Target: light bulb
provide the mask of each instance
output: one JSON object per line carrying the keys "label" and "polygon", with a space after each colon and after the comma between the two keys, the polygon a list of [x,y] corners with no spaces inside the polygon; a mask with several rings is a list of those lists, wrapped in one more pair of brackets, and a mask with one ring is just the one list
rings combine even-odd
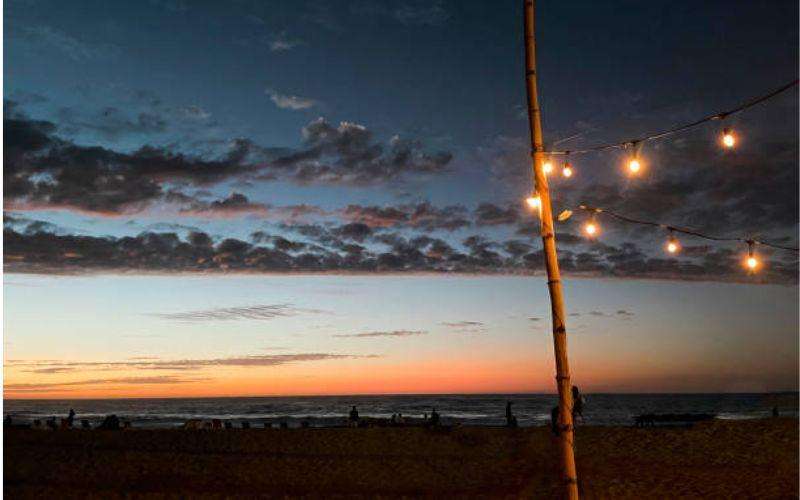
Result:
{"label": "light bulb", "polygon": [[548,160],[544,162],[542,167],[545,174],[548,174],[552,172],[553,168],[552,162]]}
{"label": "light bulb", "polygon": [[733,148],[736,143],[736,139],[730,128],[726,128],[723,130],[722,141],[723,145],[727,148]]}
{"label": "light bulb", "polygon": [[570,178],[573,174],[573,170],[570,163],[566,163],[563,168],[562,173],[563,177]]}
{"label": "light bulb", "polygon": [[533,195],[529,197],[528,197],[526,201],[531,208],[535,209],[539,209],[541,206],[541,198],[537,195]]}
{"label": "light bulb", "polygon": [[674,235],[673,231],[671,229],[670,232],[667,243],[666,248],[667,251],[672,254],[679,252],[681,248],[678,239]]}
{"label": "light bulb", "polygon": [[594,236],[598,233],[599,229],[596,223],[592,221],[585,224],[584,229],[585,233],[590,237]]}
{"label": "light bulb", "polygon": [[670,253],[676,253],[680,250],[680,246],[677,240],[670,240],[667,244],[667,251]]}
{"label": "light bulb", "polygon": [[753,257],[752,255],[747,258],[746,263],[747,266],[750,270],[754,270],[758,267],[759,263],[758,259],[754,256]]}
{"label": "light bulb", "polygon": [[641,167],[641,165],[638,159],[634,158],[629,161],[628,166],[629,171],[634,174],[638,173]]}

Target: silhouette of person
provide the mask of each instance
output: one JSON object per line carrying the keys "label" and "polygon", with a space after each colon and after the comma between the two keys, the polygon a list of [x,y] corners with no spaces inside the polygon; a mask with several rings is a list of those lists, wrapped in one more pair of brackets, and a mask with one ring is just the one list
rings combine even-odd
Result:
{"label": "silhouette of person", "polygon": [[67,425],[70,427],[72,427],[76,413],[75,413],[74,409],[70,409],[69,414],[67,418]]}
{"label": "silhouette of person", "polygon": [[359,419],[359,414],[357,409],[356,406],[352,406],[352,408],[349,414],[349,420],[352,422],[357,422]]}
{"label": "silhouette of person", "polygon": [[430,422],[432,426],[438,426],[440,422],[440,416],[438,412],[437,412],[435,408],[433,408],[431,413]]}
{"label": "silhouette of person", "polygon": [[772,415],[774,418],[779,416],[779,411],[777,406],[774,406],[772,410]]}
{"label": "silhouette of person", "polygon": [[583,397],[580,392],[578,386],[572,385],[572,394],[573,404],[572,409],[573,421],[579,416],[583,420],[583,406],[584,402]]}
{"label": "silhouette of person", "polygon": [[517,419],[513,414],[511,409],[512,403],[511,401],[507,401],[506,408],[506,416],[507,426],[513,428],[517,428]]}

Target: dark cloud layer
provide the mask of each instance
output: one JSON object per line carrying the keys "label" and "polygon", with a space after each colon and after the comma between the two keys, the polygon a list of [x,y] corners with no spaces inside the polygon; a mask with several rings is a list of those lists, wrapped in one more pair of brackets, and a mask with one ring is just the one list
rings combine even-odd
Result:
{"label": "dark cloud layer", "polygon": [[[303,128],[304,147],[293,151],[264,148],[246,139],[237,139],[228,143],[224,152],[213,157],[180,153],[166,147],[144,146],[132,152],[120,152],[104,147],[79,145],[58,135],[59,127],[75,127],[74,122],[60,124],[27,118],[13,102],[6,102],[7,111],[4,117],[4,194],[7,204],[14,208],[54,208],[108,214],[139,211],[152,203],[168,197],[169,185],[207,186],[231,179],[270,181],[285,178],[301,184],[377,184],[402,180],[410,176],[441,174],[446,171],[453,155],[446,152],[427,153],[419,142],[394,137],[385,145],[375,141],[372,132],[363,126],[346,122],[334,127],[321,118]],[[133,122],[124,120],[114,107],[103,112],[104,134],[111,134],[143,129],[157,129],[162,125],[156,117],[142,114]],[[181,192],[172,190],[170,201],[190,202],[189,211],[246,211],[260,208],[239,193],[230,198],[204,205],[189,197],[180,200]]]}
{"label": "dark cloud layer", "polygon": [[[231,271],[264,273],[283,272],[418,272],[536,274],[543,271],[543,255],[539,248],[517,240],[498,242],[476,235],[466,238],[458,248],[441,239],[426,236],[408,237],[391,232],[374,233],[367,225],[348,225],[332,227],[313,225],[296,226],[291,229],[311,241],[296,241],[260,232],[255,233],[250,242],[229,238],[216,242],[206,233],[190,232],[183,240],[175,233],[143,233],[134,237],[112,238],[55,234],[41,231],[22,233],[8,226],[4,231],[5,270],[11,272],[148,271],[175,272]],[[588,243],[574,249],[562,248],[558,256],[562,271],[573,276],[714,281],[733,281],[757,283],[797,283],[797,254],[763,251],[765,266],[759,273],[748,275],[742,268],[742,252],[728,247],[711,248],[678,258],[653,257],[633,243],[623,243],[617,246],[600,243]],[[200,312],[210,319],[216,312]],[[220,310],[223,316],[232,311]]]}

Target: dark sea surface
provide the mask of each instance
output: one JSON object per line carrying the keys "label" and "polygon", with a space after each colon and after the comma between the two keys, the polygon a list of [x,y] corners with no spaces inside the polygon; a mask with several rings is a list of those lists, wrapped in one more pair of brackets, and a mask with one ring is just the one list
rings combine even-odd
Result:
{"label": "dark sea surface", "polygon": [[[306,421],[312,426],[332,426],[343,424],[352,405],[356,405],[361,417],[388,418],[399,412],[405,417],[421,417],[435,408],[441,414],[443,423],[459,422],[466,425],[502,425],[505,421],[505,405],[509,400],[521,426],[547,425],[549,421],[551,408],[557,404],[556,395],[520,394],[516,395],[411,395],[355,396],[265,397],[231,398],[59,400],[4,400],[3,412],[19,422],[65,416],[72,407],[77,413],[76,420],[87,419],[96,424],[106,415],[113,414],[131,422],[134,427],[176,427],[190,419],[214,419],[233,420],[237,425],[246,420],[254,426],[270,423],[287,422],[292,428]],[[798,393],[781,393],[775,394],[586,394],[583,423],[589,425],[632,425],[634,416],[644,413],[713,413],[720,419],[746,419],[768,417],[777,405],[782,416],[798,416]]]}

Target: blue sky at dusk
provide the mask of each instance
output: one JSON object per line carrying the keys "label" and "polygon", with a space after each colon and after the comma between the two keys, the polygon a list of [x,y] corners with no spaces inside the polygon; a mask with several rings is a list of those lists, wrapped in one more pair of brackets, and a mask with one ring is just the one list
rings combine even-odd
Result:
{"label": "blue sky at dusk", "polygon": [[[241,382],[242,394],[316,392],[305,377],[318,365],[331,387],[327,392],[411,392],[547,391],[552,380],[549,320],[538,220],[523,202],[532,190],[523,65],[522,4],[517,1],[300,1],[296,2],[153,0],[143,2],[12,0],[4,1],[4,255],[6,388],[16,397],[44,395],[149,395],[226,394]],[[702,390],[701,380],[714,366],[713,390],[797,389],[797,252],[757,247],[763,265],[756,274],[742,269],[746,245],[681,237],[683,251],[675,257],[664,252],[665,231],[601,219],[602,236],[593,242],[580,235],[581,214],[556,227],[570,310],[576,371],[595,390]],[[736,106],[796,78],[798,57],[797,2],[574,2],[537,4],[538,65],[545,140],[551,149],[576,149],[643,136]],[[573,156],[574,178],[551,177],[554,212],[594,204],[637,218],[688,227],[722,237],[757,238],[796,248],[798,223],[798,95],[796,87],[741,114],[642,146],[642,175],[628,177],[622,151]],[[441,380],[402,382],[400,373],[432,366],[444,362]],[[722,126],[734,128],[738,147],[728,152],[717,144]],[[377,381],[359,390],[358,373],[375,371]],[[455,381],[468,365],[477,367],[464,384]],[[671,358],[657,363],[654,352]]]}

